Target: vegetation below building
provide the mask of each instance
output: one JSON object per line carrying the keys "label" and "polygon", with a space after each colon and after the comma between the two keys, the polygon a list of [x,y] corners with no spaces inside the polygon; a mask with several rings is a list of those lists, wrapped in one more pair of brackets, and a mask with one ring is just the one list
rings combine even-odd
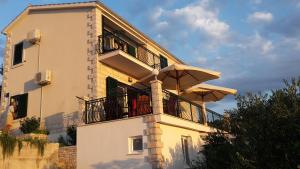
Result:
{"label": "vegetation below building", "polygon": [[244,96],[239,96],[236,98],[237,102],[237,108],[232,110],[228,111],[229,117],[223,123],[223,128],[227,129],[230,135],[220,132],[211,134],[206,138],[207,144],[201,153],[205,156],[204,161],[200,155],[198,160],[194,161],[193,168],[198,169],[217,169],[221,168],[226,169],[296,169],[300,164],[300,78],[291,80],[291,82],[285,81],[285,87],[271,92],[268,94],[253,94],[249,93]]}
{"label": "vegetation below building", "polygon": [[23,147],[23,143],[31,145],[29,146],[37,148],[38,152],[38,155],[43,156],[44,154],[45,147],[47,143],[47,140],[43,139],[33,138],[19,139],[6,133],[2,133],[1,135],[0,133],[0,145],[2,149],[2,155],[4,159],[13,155],[15,148],[18,147],[18,150],[19,154],[21,150]]}

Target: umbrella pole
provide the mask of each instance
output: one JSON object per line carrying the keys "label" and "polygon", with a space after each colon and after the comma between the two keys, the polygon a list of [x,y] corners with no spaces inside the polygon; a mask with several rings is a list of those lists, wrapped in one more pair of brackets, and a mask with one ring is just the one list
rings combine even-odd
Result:
{"label": "umbrella pole", "polygon": [[180,85],[179,82],[180,84],[179,79],[178,71],[176,69],[176,88],[178,96],[179,96],[180,92],[179,94],[180,91],[179,86]]}
{"label": "umbrella pole", "polygon": [[202,99],[201,108],[202,114],[203,124],[207,126],[207,115],[206,108],[204,100],[204,93],[201,94]]}
{"label": "umbrella pole", "polygon": [[207,115],[205,103],[206,102],[202,102],[201,105],[202,112],[203,124],[207,126]]}

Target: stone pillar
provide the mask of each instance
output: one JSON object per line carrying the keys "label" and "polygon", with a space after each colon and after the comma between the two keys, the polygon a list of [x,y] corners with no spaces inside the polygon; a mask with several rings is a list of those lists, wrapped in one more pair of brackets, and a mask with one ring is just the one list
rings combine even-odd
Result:
{"label": "stone pillar", "polygon": [[3,70],[2,85],[2,89],[0,103],[1,101],[0,108],[0,129],[5,127],[6,118],[7,114],[5,116],[4,113],[5,113],[8,106],[10,101],[9,102],[9,98],[6,97],[6,93],[8,92],[8,83],[7,81],[8,77],[8,73],[10,69],[12,58],[12,37],[11,33],[7,33],[6,38],[6,45],[4,53],[3,64]]}
{"label": "stone pillar", "polygon": [[157,121],[156,116],[158,116],[163,113],[163,99],[162,86],[162,82],[158,80],[154,80],[150,82],[151,86],[152,100],[152,106],[153,114],[148,116],[146,116],[144,120],[147,125],[147,129],[145,132],[146,136],[147,134],[148,141],[147,139],[148,157],[149,161],[152,166],[152,169],[163,169],[163,165],[164,159],[162,153],[163,144],[161,139],[162,131],[160,127],[160,125]]}
{"label": "stone pillar", "polygon": [[77,121],[74,121],[74,123],[78,126],[86,125],[85,124],[85,118],[86,118],[84,113],[85,111],[85,102],[89,100],[90,99],[86,96],[81,97],[83,98],[78,98],[78,117]]}
{"label": "stone pillar", "polygon": [[207,114],[206,109],[205,102],[203,102],[199,105],[201,105],[201,110],[202,114],[203,124],[207,126]]}
{"label": "stone pillar", "polygon": [[158,80],[154,80],[150,82],[151,86],[152,102],[153,114],[159,114],[163,113],[163,99],[162,86],[162,82]]}

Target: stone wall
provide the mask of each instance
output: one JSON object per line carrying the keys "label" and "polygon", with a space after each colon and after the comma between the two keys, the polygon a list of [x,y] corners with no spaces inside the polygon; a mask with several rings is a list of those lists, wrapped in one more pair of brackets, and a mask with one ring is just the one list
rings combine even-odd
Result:
{"label": "stone wall", "polygon": [[65,147],[60,147],[59,150],[58,155],[60,168],[65,169],[76,169],[76,166],[77,150],[76,146],[69,146]]}
{"label": "stone wall", "polygon": [[[45,148],[44,155],[42,156],[38,154],[38,149],[33,146],[24,142],[21,150],[19,153],[18,146],[16,146],[13,155],[9,157],[3,158],[2,153],[0,153],[0,169],[56,169],[57,164],[58,160],[58,151],[59,145],[56,143],[48,143]],[[2,147],[0,147],[0,152],[2,152]]]}

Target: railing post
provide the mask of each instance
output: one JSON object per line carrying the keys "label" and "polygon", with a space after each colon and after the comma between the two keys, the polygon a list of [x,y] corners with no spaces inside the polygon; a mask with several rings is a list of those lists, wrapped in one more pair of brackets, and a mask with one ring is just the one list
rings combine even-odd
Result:
{"label": "railing post", "polygon": [[153,114],[159,114],[163,113],[163,99],[162,86],[162,82],[158,80],[152,80],[154,81],[150,81],[151,87],[152,102]]}
{"label": "railing post", "polygon": [[201,109],[203,122],[204,125],[207,126],[207,114],[206,109],[205,102],[203,102],[199,105],[201,105]]}
{"label": "railing post", "polygon": [[84,111],[85,115],[85,123],[88,124],[88,114],[87,116],[88,112],[88,109],[87,104],[88,106],[87,101],[85,101],[85,113]]}
{"label": "railing post", "polygon": [[190,106],[191,119],[193,122],[193,117],[192,104],[190,103],[189,102]]}

